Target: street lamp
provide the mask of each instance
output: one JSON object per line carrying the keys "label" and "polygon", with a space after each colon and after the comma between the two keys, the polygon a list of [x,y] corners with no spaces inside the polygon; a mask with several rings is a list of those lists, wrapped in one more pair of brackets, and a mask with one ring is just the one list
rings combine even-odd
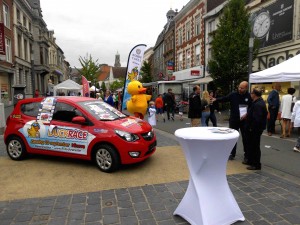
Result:
{"label": "street lamp", "polygon": [[251,33],[249,40],[249,59],[248,72],[249,78],[250,76],[250,75],[252,72],[253,56],[254,39],[254,38],[252,34],[252,30]]}
{"label": "street lamp", "polygon": [[31,76],[32,90],[32,94],[34,98],[35,95],[35,80],[34,65],[34,52],[32,48],[31,50]]}

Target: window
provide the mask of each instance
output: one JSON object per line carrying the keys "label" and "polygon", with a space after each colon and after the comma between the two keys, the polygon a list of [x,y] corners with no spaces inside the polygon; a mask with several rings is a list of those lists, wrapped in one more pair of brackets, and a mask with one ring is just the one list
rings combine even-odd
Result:
{"label": "window", "polygon": [[24,58],[27,62],[28,58],[28,47],[27,40],[24,40]]}
{"label": "window", "polygon": [[9,7],[5,4],[3,4],[3,18],[4,22],[3,20],[5,26],[9,28],[10,28],[10,18]]}
{"label": "window", "polygon": [[191,24],[192,23],[188,22],[186,24],[186,41],[189,41],[191,38]]}
{"label": "window", "polygon": [[200,14],[196,16],[195,19],[195,35],[199,35],[200,33]]}
{"label": "window", "polygon": [[214,31],[215,29],[215,20],[213,20],[209,22],[208,25],[208,33],[210,33]]}
{"label": "window", "polygon": [[8,62],[12,62],[11,46],[11,40],[6,38],[5,39],[6,54],[6,61]]}
{"label": "window", "polygon": [[32,26],[31,22],[29,22],[28,27],[29,32],[32,32]]}
{"label": "window", "polygon": [[25,16],[23,16],[23,25],[26,29],[27,27],[27,20]]}
{"label": "window", "polygon": [[189,49],[187,50],[186,51],[186,68],[190,68],[191,66],[191,53]]}
{"label": "window", "polygon": [[183,41],[182,38],[183,40],[182,34],[183,36],[182,32],[182,28],[179,29],[178,38],[178,45],[182,45]]}
{"label": "window", "polygon": [[23,104],[21,107],[21,112],[26,115],[28,116],[37,117],[37,116],[39,112],[39,110],[40,102],[33,102],[31,103]]}
{"label": "window", "polygon": [[199,44],[195,46],[195,66],[199,66],[200,64],[200,44]]}
{"label": "window", "polygon": [[22,55],[22,44],[21,39],[22,41],[21,36],[22,35],[18,35],[18,57],[20,57],[21,59]]}
{"label": "window", "polygon": [[62,121],[71,122],[74,117],[79,115],[82,116],[82,113],[81,113],[74,107],[68,104],[64,103],[57,102],[55,108],[53,115],[53,120],[58,120]]}
{"label": "window", "polygon": [[17,9],[17,21],[21,21],[20,11],[21,10]]}
{"label": "window", "polygon": [[182,70],[183,68],[183,54],[181,53],[179,53],[178,58],[178,70]]}

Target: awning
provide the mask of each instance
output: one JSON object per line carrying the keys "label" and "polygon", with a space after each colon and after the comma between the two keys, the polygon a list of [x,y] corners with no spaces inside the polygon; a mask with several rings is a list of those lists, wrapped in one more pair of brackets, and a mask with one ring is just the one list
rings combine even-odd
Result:
{"label": "awning", "polygon": [[192,84],[206,84],[214,80],[209,76],[205,77],[204,77],[197,80],[191,83]]}

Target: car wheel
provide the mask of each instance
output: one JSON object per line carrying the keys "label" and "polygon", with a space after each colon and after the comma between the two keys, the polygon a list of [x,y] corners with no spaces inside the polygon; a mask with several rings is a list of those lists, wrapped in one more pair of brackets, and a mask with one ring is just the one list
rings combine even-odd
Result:
{"label": "car wheel", "polygon": [[9,138],[7,146],[7,152],[10,158],[14,160],[21,160],[25,157],[26,153],[26,149],[24,144],[20,137],[15,136],[10,138]]}
{"label": "car wheel", "polygon": [[109,145],[101,145],[99,146],[98,146],[94,153],[94,159],[98,167],[101,171],[109,173],[110,172],[112,172],[118,169],[120,165],[120,162],[119,157],[115,149]]}

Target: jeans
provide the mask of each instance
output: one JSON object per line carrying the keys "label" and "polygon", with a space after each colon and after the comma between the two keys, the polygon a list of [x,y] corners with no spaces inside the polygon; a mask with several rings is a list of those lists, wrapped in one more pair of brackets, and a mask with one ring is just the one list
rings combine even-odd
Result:
{"label": "jeans", "polygon": [[208,111],[209,112],[202,111],[201,122],[201,126],[206,127],[207,126],[206,123],[207,118],[210,116],[210,112]]}

